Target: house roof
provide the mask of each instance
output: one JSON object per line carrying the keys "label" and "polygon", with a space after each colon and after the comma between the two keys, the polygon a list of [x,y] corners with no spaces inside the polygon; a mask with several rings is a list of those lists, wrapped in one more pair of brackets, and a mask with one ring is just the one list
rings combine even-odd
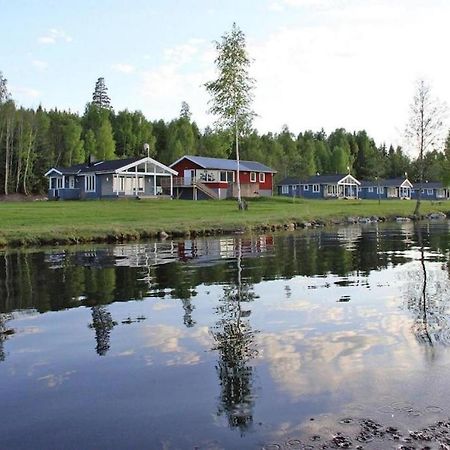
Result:
{"label": "house roof", "polygon": [[385,187],[398,187],[402,185],[405,181],[408,181],[411,185],[412,183],[406,178],[394,178],[390,179],[368,180],[362,180],[361,183],[361,188],[370,187],[382,186]]}
{"label": "house roof", "polygon": [[[305,184],[330,184],[330,183],[334,184],[339,182],[343,179],[349,176],[354,177],[348,174],[329,174],[327,175],[316,175],[303,179],[296,177],[287,177],[277,184],[280,185]],[[358,183],[356,179],[354,180]]]}
{"label": "house roof", "polygon": [[62,175],[81,175],[87,173],[96,173],[100,172],[107,173],[112,173],[118,171],[123,168],[127,168],[127,166],[132,166],[136,163],[142,161],[143,164],[147,161],[156,165],[176,175],[176,171],[148,157],[135,157],[132,158],[113,160],[98,161],[90,164],[86,163],[74,165],[70,167],[55,167],[50,169],[44,176],[48,176],[53,171],[59,172]]}
{"label": "house roof", "polygon": [[438,182],[430,181],[432,182],[418,183],[414,183],[414,188],[415,190],[422,189],[441,189],[445,187],[442,182]]}
{"label": "house roof", "polygon": [[[228,170],[233,171],[237,170],[237,161],[228,159],[197,156],[189,155],[185,155],[170,165],[171,168],[184,159],[188,159],[199,166],[205,169],[209,169]],[[254,161],[239,160],[240,171],[262,172],[269,173],[276,173],[275,170],[261,163]]]}

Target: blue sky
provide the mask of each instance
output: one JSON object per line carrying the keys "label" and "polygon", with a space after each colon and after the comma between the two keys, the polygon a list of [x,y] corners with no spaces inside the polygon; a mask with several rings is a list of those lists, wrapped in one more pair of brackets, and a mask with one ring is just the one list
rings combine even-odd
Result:
{"label": "blue sky", "polygon": [[424,77],[431,83],[435,94],[445,101],[450,101],[450,71],[448,57],[450,2],[445,0],[229,0],[145,1],[141,0],[53,1],[0,0],[0,67],[17,102],[25,106],[55,107],[82,112],[91,95],[97,77],[104,76],[115,109],[140,109],[151,119],[172,119],[178,115],[181,102],[188,101],[195,119],[202,128],[214,120],[207,114],[208,98],[202,83],[214,78],[214,49],[212,41],[219,38],[235,21],[246,34],[250,54],[254,61],[251,70],[257,84],[254,107],[258,115],[254,125],[262,132],[277,131],[286,123],[293,132],[324,127],[327,132],[339,127],[355,130],[365,128],[379,142],[401,143],[416,78]]}

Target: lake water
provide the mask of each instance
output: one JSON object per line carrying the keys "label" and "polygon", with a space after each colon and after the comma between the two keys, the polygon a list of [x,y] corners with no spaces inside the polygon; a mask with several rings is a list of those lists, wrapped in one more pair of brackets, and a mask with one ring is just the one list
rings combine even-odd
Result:
{"label": "lake water", "polygon": [[[0,254],[0,448],[59,448],[264,449],[340,448],[339,436],[359,437],[351,448],[400,448],[413,448],[409,432],[450,417],[450,339],[449,222],[414,223],[354,226],[263,235],[238,236],[119,245],[105,245],[4,252]],[[360,427],[371,428],[385,431],[364,437]],[[389,426],[397,428],[398,437],[387,431]]]}

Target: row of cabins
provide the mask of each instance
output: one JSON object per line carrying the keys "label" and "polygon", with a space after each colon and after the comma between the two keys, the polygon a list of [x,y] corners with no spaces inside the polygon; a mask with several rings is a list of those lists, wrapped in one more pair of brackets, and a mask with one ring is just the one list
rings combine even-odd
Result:
{"label": "row of cabins", "polygon": [[[88,163],[74,165],[70,167],[52,167],[45,175],[49,181],[48,198],[65,200],[74,199],[123,198],[130,197],[149,198],[163,196],[186,199],[223,199],[237,196],[237,184],[238,162],[234,160],[185,155],[169,166],[163,164],[149,157],[132,158],[120,160],[96,161],[90,159]],[[258,162],[252,161],[239,161],[239,176],[242,197],[272,196],[275,170]]]}
{"label": "row of cabins", "polygon": [[[236,160],[185,155],[169,166],[163,164],[149,157],[143,157],[106,161],[91,161],[69,167],[53,167],[45,175],[49,181],[48,199],[84,199],[134,197],[147,198],[164,196],[183,199],[221,199],[237,197],[237,184],[238,164]],[[286,178],[277,185],[277,194],[284,196],[313,198],[411,199],[416,198],[420,191],[422,199],[437,200],[449,198],[449,189],[437,182],[432,182],[413,185],[407,178],[367,181],[360,181],[349,174],[343,175],[317,175],[302,179],[291,177]],[[274,188],[274,177],[276,171],[265,165],[255,161],[239,161],[239,175],[242,197],[272,196]]]}
{"label": "row of cabins", "polygon": [[283,196],[300,197],[315,199],[327,198],[366,199],[417,199],[420,192],[420,197],[425,200],[444,200],[449,198],[450,194],[449,188],[445,187],[439,182],[429,182],[412,184],[406,177],[404,178],[369,180],[364,180],[360,181],[351,175],[336,174],[334,175],[317,175],[302,179],[294,177],[288,177],[281,181],[277,186],[278,194]]}

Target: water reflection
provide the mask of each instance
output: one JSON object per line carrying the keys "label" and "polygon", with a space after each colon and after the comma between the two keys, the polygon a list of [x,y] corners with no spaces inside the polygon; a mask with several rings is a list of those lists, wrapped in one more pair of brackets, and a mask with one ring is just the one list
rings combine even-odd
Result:
{"label": "water reflection", "polygon": [[[437,344],[450,345],[450,318],[449,314],[450,298],[450,282],[448,270],[448,263],[434,263],[427,260],[426,252],[429,252],[424,243],[424,234],[429,234],[429,229],[422,230],[420,226],[415,226],[419,254],[418,258],[419,262],[414,263],[414,268],[407,273],[409,281],[406,286],[407,307],[414,315],[414,321],[412,327],[412,331],[419,343],[432,348]],[[436,352],[432,351],[429,357],[434,357]]]}
{"label": "water reflection", "polygon": [[[33,252],[4,252],[0,258],[0,391],[7,414],[0,423],[8,432],[5,448],[25,434],[13,417],[21,417],[32,428],[30,436],[41,436],[41,448],[50,447],[51,426],[80,447],[90,447],[77,440],[81,430],[102,447],[143,447],[151,441],[154,448],[254,448],[267,441],[298,443],[306,422],[321,415],[345,412],[352,415],[361,414],[398,414],[392,403],[410,402],[404,415],[440,411],[450,400],[447,390],[450,363],[449,266],[450,235],[447,222],[432,224],[405,223],[382,226],[376,224],[265,235],[193,239],[111,246],[91,246]],[[44,410],[45,423],[26,418],[37,402]],[[125,437],[105,424],[119,421],[129,431]]]}
{"label": "water reflection", "polygon": [[92,314],[92,322],[88,327],[95,329],[96,351],[99,356],[104,356],[110,348],[110,334],[112,330],[117,324],[117,322],[113,321],[111,314],[105,306],[95,306],[91,308]]}
{"label": "water reflection", "polygon": [[255,332],[252,328],[249,320],[251,312],[247,304],[255,299],[256,295],[253,290],[252,284],[242,278],[242,241],[237,241],[237,248],[235,277],[229,285],[224,287],[224,292],[216,311],[220,318],[213,328],[212,332],[215,342],[214,350],[218,351],[217,372],[221,391],[218,415],[226,414],[230,428],[238,428],[242,434],[253,424],[254,393],[254,368],[251,361],[258,355],[254,339]]}

